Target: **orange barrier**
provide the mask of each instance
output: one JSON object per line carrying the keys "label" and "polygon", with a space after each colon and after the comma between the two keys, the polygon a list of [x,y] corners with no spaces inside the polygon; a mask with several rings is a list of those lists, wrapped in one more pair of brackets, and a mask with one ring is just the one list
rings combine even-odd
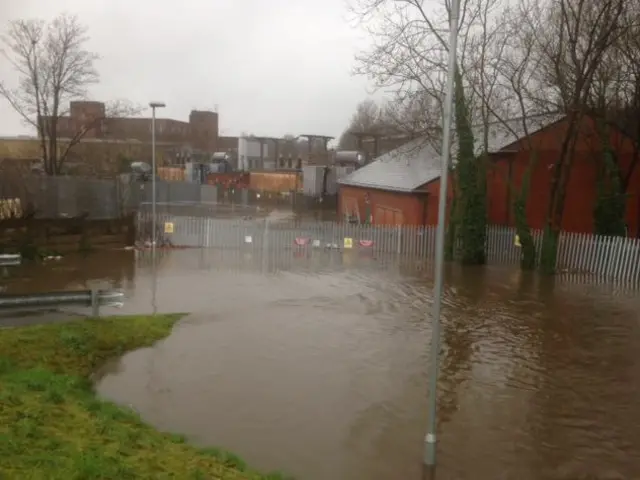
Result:
{"label": "orange barrier", "polygon": [[211,173],[207,175],[206,183],[212,185],[218,185],[229,186],[234,185],[240,188],[246,188],[249,184],[249,173],[243,172],[229,172],[227,173]]}
{"label": "orange barrier", "polygon": [[256,191],[280,193],[283,192],[300,191],[302,187],[302,175],[298,172],[250,172],[249,188]]}
{"label": "orange barrier", "polygon": [[165,181],[185,181],[185,169],[178,167],[158,167],[158,177]]}

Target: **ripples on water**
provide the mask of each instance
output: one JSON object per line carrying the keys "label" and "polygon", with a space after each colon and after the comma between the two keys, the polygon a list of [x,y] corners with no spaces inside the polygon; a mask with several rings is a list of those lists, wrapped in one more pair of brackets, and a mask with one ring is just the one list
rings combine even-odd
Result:
{"label": "ripples on water", "polygon": [[[426,266],[330,253],[296,259],[290,252],[276,258],[261,258],[251,254],[183,251],[165,255],[159,260],[156,298],[159,310],[196,312],[155,348],[134,352],[108,366],[98,389],[107,397],[135,406],[146,419],[163,428],[186,433],[199,443],[225,445],[262,469],[283,469],[307,480],[418,479],[426,417],[426,395],[432,283]],[[440,423],[438,479],[574,479],[588,472],[607,478],[640,479],[640,372],[638,302],[635,296],[596,286],[530,278],[510,269],[450,269],[445,291],[439,409]],[[116,278],[128,291],[127,310],[149,310],[152,290],[148,264],[140,260],[135,270],[111,260],[109,275],[96,272],[73,281],[81,283],[93,275]],[[46,274],[30,277],[43,288]]]}

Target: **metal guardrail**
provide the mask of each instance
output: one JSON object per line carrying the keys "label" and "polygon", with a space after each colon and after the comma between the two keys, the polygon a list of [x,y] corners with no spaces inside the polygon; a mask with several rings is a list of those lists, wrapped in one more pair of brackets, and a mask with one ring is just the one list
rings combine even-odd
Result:
{"label": "metal guardrail", "polygon": [[21,255],[17,254],[0,254],[0,267],[9,266],[16,266],[21,264]]}
{"label": "metal guardrail", "polygon": [[110,306],[121,307],[123,304],[124,293],[116,291],[92,289],[94,290],[60,291],[34,294],[16,295],[12,294],[8,295],[0,295],[0,311],[22,308],[41,308],[67,306],[82,306],[91,307],[92,311],[92,317],[97,318],[99,314],[100,307]]}

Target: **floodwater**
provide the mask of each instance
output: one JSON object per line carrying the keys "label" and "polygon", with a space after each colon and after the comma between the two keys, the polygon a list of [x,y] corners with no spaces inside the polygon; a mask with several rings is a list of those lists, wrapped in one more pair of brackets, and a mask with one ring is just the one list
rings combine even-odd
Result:
{"label": "floodwater", "polygon": [[[93,280],[124,288],[128,295],[124,312],[193,311],[168,338],[154,347],[132,352],[106,366],[97,387],[103,396],[134,407],[148,421],[162,429],[185,434],[199,445],[220,445],[237,453],[260,470],[280,469],[302,480],[408,480],[421,478],[421,463],[425,425],[432,279],[427,268],[414,263],[399,264],[394,258],[376,259],[350,253],[317,252],[310,256],[282,252],[268,259],[241,252],[186,250],[160,253],[154,273],[149,260],[125,251],[80,260],[64,259],[50,267],[34,267],[16,273],[7,286],[11,291],[82,286]],[[637,294],[577,281],[541,280],[510,269],[449,269],[445,297],[439,407],[438,480],[525,480],[597,478],[640,479],[640,301]]]}
{"label": "floodwater", "polygon": [[[272,221],[288,220],[307,221],[335,221],[338,217],[336,208],[322,208],[318,206],[314,208],[305,208],[301,207],[294,210],[285,206],[276,206],[265,204],[251,204],[247,205],[230,203],[194,204],[186,202],[177,204],[157,203],[157,210],[158,214],[168,214],[198,217],[203,216],[219,218],[267,218]],[[151,203],[143,203],[142,211],[150,213],[152,208]]]}

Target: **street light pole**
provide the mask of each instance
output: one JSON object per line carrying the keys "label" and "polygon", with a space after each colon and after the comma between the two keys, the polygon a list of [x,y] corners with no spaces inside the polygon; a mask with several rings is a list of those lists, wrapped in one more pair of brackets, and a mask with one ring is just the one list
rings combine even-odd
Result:
{"label": "street light pole", "polygon": [[457,43],[460,0],[453,0],[450,18],[449,35],[449,50],[445,105],[444,107],[442,155],[438,215],[438,222],[436,236],[435,265],[435,280],[433,292],[432,333],[429,374],[428,415],[427,431],[425,437],[424,463],[427,468],[434,469],[436,462],[437,399],[437,384],[439,371],[441,312],[444,278],[444,250],[448,180],[452,117],[454,97],[454,78],[457,65]]}
{"label": "street light pole", "polygon": [[157,271],[156,252],[157,230],[156,207],[157,200],[156,195],[156,131],[155,127],[156,119],[156,109],[165,107],[165,103],[156,101],[149,104],[152,110],[152,118],[151,127],[152,139],[151,143],[152,151],[152,301],[151,299],[153,316],[157,313]]}
{"label": "street light pole", "polygon": [[151,133],[152,137],[151,145],[152,151],[152,251],[155,252],[157,237],[156,201],[157,203],[156,196],[156,131],[155,127],[156,119],[156,108],[164,108],[166,105],[162,102],[150,102],[149,106],[151,107],[152,111]]}

